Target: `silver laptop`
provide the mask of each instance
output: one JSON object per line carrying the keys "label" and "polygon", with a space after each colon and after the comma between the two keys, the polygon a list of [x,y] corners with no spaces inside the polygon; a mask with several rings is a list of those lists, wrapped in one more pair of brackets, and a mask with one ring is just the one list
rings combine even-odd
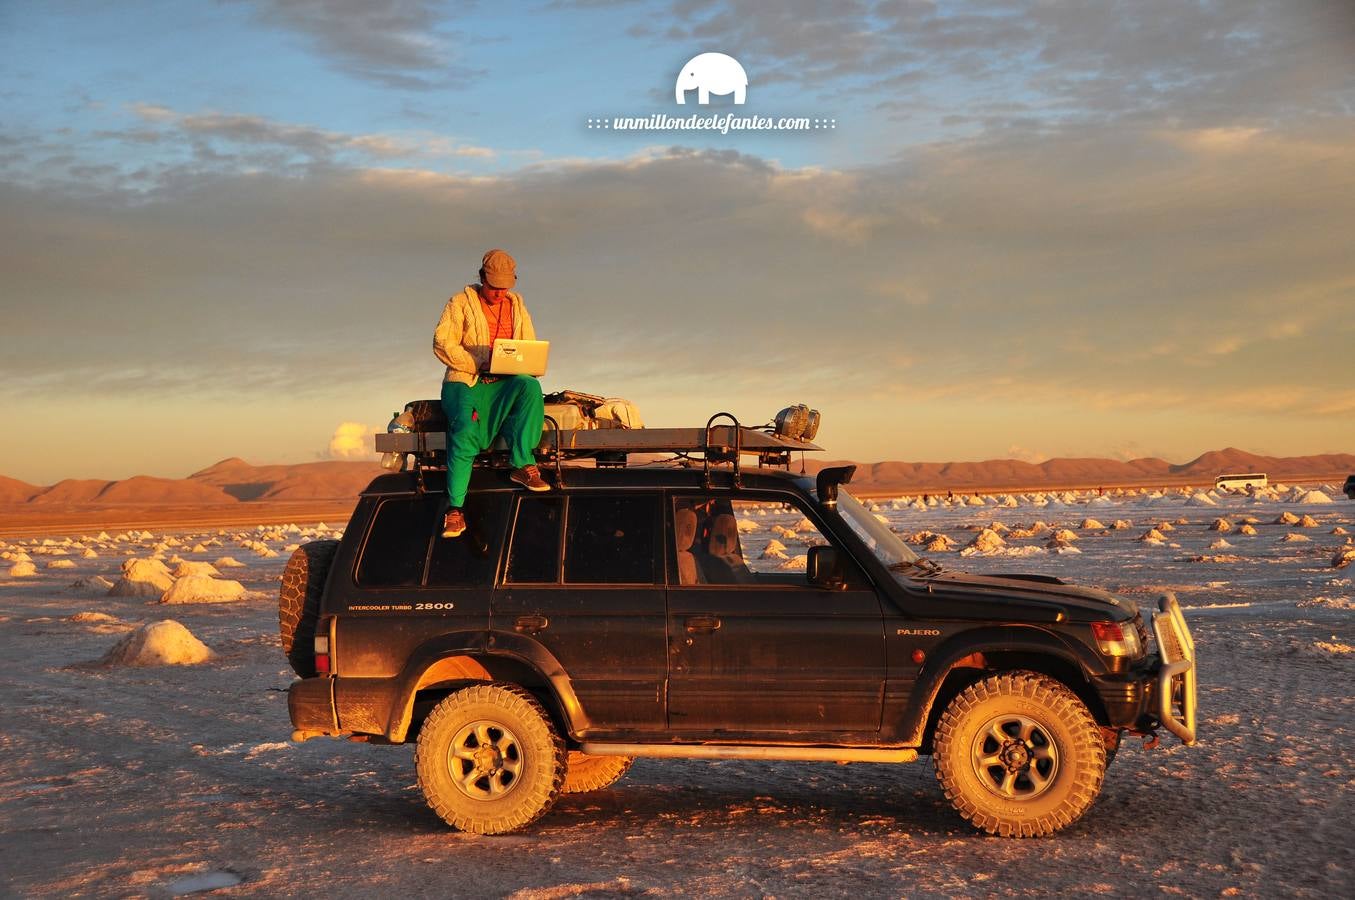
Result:
{"label": "silver laptop", "polygon": [[550,341],[521,340],[498,338],[493,343],[489,372],[493,375],[509,375],[522,374],[536,376],[544,375],[546,371]]}

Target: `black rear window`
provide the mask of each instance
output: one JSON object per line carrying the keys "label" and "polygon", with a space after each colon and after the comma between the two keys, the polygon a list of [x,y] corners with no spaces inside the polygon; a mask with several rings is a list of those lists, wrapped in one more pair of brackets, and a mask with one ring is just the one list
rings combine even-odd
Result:
{"label": "black rear window", "polygon": [[370,587],[401,587],[416,586],[421,583],[434,525],[447,501],[438,495],[424,495],[415,497],[400,497],[383,500],[378,508],[359,562],[357,580],[360,585]]}
{"label": "black rear window", "polygon": [[507,508],[512,498],[510,493],[469,494],[463,508],[468,529],[458,538],[446,539],[440,537],[441,519],[434,521],[437,532],[429,559],[426,583],[430,587],[487,587],[492,585],[506,522]]}
{"label": "black rear window", "polygon": [[505,577],[505,582],[521,584],[558,583],[559,565],[559,543],[564,504],[561,497],[544,498],[523,498],[519,504]]}

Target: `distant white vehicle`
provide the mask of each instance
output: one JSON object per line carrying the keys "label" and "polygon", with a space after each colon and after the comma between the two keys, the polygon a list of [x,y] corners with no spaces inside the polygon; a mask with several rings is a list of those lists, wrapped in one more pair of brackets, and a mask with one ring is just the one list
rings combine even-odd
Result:
{"label": "distant white vehicle", "polygon": [[1236,490],[1267,487],[1268,482],[1267,475],[1263,473],[1249,473],[1247,474],[1227,474],[1218,476],[1215,480],[1215,490]]}

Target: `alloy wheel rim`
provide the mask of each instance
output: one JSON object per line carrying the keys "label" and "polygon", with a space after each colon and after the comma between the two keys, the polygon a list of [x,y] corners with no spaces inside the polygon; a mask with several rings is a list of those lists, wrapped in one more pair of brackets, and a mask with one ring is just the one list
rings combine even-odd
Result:
{"label": "alloy wheel rim", "polygon": [[501,723],[488,720],[477,720],[462,727],[453,737],[447,755],[447,765],[452,781],[463,794],[472,799],[484,801],[499,799],[513,790],[519,782],[524,759],[521,744],[516,735]]}
{"label": "alloy wheel rim", "polygon": [[974,774],[987,791],[1004,800],[1029,800],[1041,795],[1053,785],[1060,766],[1059,752],[1056,744],[1042,723],[1029,717],[1015,714],[1004,714],[990,719],[976,733],[971,746],[971,761]]}

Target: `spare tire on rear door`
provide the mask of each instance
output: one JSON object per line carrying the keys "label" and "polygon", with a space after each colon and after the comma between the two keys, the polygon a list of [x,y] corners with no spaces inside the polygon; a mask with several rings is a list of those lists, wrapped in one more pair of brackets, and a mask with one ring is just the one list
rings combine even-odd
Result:
{"label": "spare tire on rear door", "polygon": [[333,540],[322,540],[303,544],[293,553],[284,570],[279,595],[279,630],[282,648],[295,672],[303,678],[315,676],[313,641],[319,612],[320,600],[328,572],[340,542]]}

